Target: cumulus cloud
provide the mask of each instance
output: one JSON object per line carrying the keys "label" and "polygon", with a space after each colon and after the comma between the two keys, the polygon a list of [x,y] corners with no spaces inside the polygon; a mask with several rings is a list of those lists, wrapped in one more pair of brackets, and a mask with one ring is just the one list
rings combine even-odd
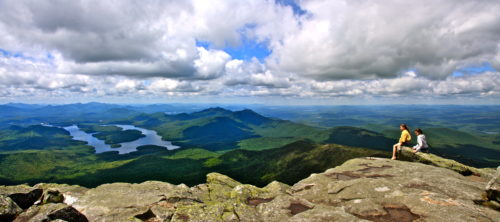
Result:
{"label": "cumulus cloud", "polygon": [[160,97],[165,95],[178,96],[189,95],[201,91],[202,87],[193,84],[189,81],[154,77],[148,78],[131,78],[124,76],[101,76],[77,74],[71,74],[57,73],[57,69],[50,64],[42,61],[32,61],[31,58],[4,56],[0,56],[0,96],[4,98],[19,99],[27,99],[38,98],[38,100],[32,102],[44,102],[44,99],[51,98],[57,98],[62,99],[69,98],[73,99],[107,97],[111,96],[128,98],[147,95]]}
{"label": "cumulus cloud", "polygon": [[493,67],[494,67],[498,70],[500,70],[500,43],[497,48],[497,53],[495,57],[492,62]]}
{"label": "cumulus cloud", "polygon": [[[179,1],[162,1],[148,0],[139,2],[130,0],[116,1],[78,0],[30,1],[4,0],[0,4],[0,98],[19,98],[37,94],[52,97],[72,95],[127,97],[200,96],[236,97],[240,96],[310,98],[381,96],[394,97],[418,94],[431,97],[460,96],[498,97],[499,73],[494,70],[473,75],[454,76],[454,72],[468,67],[488,64],[500,71],[500,2],[492,0],[476,1],[463,0],[423,1],[366,1],[331,0],[297,1],[294,8],[279,1],[267,0],[245,1],[201,0]],[[243,39],[263,45],[269,50],[269,56],[258,59],[247,54],[244,61],[223,50],[246,43]],[[200,42],[208,43],[205,47],[200,47]]]}
{"label": "cumulus cloud", "polygon": [[162,38],[170,40],[164,30],[166,29],[160,21],[177,17],[179,13],[178,9],[184,10],[189,9],[189,5],[173,2],[167,5],[157,1],[149,1],[150,5],[146,2],[139,4],[133,1],[112,1],[108,2],[96,1],[51,1],[41,2],[8,0],[1,2],[2,22],[7,29],[5,33],[16,38],[28,47],[36,46],[59,51],[67,58],[80,63],[89,62],[151,59],[160,54],[162,49],[175,48],[184,43],[179,41],[169,41],[169,44],[163,44]]}
{"label": "cumulus cloud", "polygon": [[198,47],[199,57],[198,59],[194,61],[194,66],[197,70],[196,73],[200,78],[207,79],[212,79],[223,75],[225,65],[229,61],[230,57],[228,54],[223,51],[217,50],[207,50],[202,47]]}
{"label": "cumulus cloud", "polygon": [[449,77],[443,80],[432,80],[412,74],[408,74],[395,78],[389,79],[367,80],[350,80],[313,82],[310,84],[311,90],[321,95],[336,96],[359,96],[363,95],[380,96],[400,96],[423,97],[448,96],[454,96],[458,95],[467,96],[479,96],[498,95],[500,92],[500,72],[489,72],[481,75],[469,75],[457,77]]}
{"label": "cumulus cloud", "polygon": [[470,1],[466,0],[434,1],[356,1],[338,0],[336,1],[300,1],[300,6],[307,11],[306,15],[300,17],[300,28],[281,39],[275,40],[279,42],[273,48],[273,54],[268,61],[279,68],[308,77],[322,80],[345,79],[370,79],[394,77],[409,69],[415,69],[421,74],[433,79],[444,79],[457,69],[465,66],[490,62],[498,51],[500,31],[500,1]]}
{"label": "cumulus cloud", "polygon": [[183,81],[179,81],[171,79],[156,79],[152,81],[152,83],[146,89],[151,90],[157,92],[199,92],[203,90],[203,87],[199,85],[194,84],[191,82]]}
{"label": "cumulus cloud", "polygon": [[114,1],[110,2],[94,1],[56,1],[40,2],[7,0],[0,2],[0,34],[0,44],[7,50],[31,50],[35,49],[59,52],[62,57],[60,71],[65,73],[103,75],[128,75],[136,77],[162,76],[172,78],[196,78],[206,79],[215,78],[223,74],[223,68],[229,56],[223,51],[214,49],[208,50],[198,48],[195,43],[198,39],[212,42],[222,47],[226,44],[238,44],[240,37],[239,30],[248,24],[255,23],[260,16],[255,15],[254,11],[268,11],[274,9],[274,4],[269,1],[242,2],[236,1],[229,2],[221,1],[181,1],[177,2],[167,1]]}
{"label": "cumulus cloud", "polygon": [[477,98],[490,97],[498,97],[500,93],[500,72],[490,72],[479,74],[468,74],[461,76],[451,76],[442,80],[435,80],[427,78],[411,71],[394,78],[367,80],[340,80],[320,81],[283,74],[278,78],[257,61],[247,62],[240,60],[234,60],[227,62],[225,69],[229,73],[218,79],[204,80],[186,80],[170,78],[153,77],[145,78],[132,78],[124,76],[102,76],[75,74],[60,74],[49,64],[42,62],[35,62],[25,58],[7,57],[0,57],[0,96],[6,98],[37,98],[41,97],[58,98],[90,98],[105,97],[138,98],[155,98],[195,96],[244,97],[274,97],[304,99],[347,97],[362,98],[369,96],[380,97],[405,97],[409,98],[430,97],[473,97]]}
{"label": "cumulus cloud", "polygon": [[273,73],[271,70],[267,69],[265,65],[261,64],[258,60],[254,59],[251,62],[247,62],[240,60],[232,60],[226,64],[226,75],[223,81],[226,86],[236,86],[240,85],[257,86],[261,86],[269,88],[287,88],[292,85],[292,81],[290,76],[285,75],[281,75],[277,73]]}

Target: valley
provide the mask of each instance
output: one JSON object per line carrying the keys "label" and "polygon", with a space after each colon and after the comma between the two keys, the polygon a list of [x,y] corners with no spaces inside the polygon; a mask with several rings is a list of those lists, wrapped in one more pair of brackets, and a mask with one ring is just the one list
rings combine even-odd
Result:
{"label": "valley", "polygon": [[[180,106],[175,109],[165,108],[157,113],[159,104],[150,109],[143,107],[128,108],[117,105],[91,103],[67,105],[58,108],[54,113],[44,112],[36,117],[37,112],[53,109],[34,105],[27,108],[15,108],[20,110],[17,115],[4,111],[0,116],[0,184],[9,184],[49,182],[75,184],[92,187],[105,183],[118,182],[135,183],[150,180],[159,180],[176,184],[183,183],[191,186],[204,182],[206,173],[219,172],[245,183],[264,185],[274,180],[292,184],[313,173],[337,166],[352,158],[369,156],[390,157],[389,150],[398,137],[397,128],[382,124],[385,117],[371,113],[364,113],[374,120],[361,126],[355,121],[350,124],[348,118],[339,126],[328,127],[328,121],[318,124],[286,114],[279,115],[275,108],[274,114],[266,116],[249,109],[238,107],[222,107],[203,108],[192,112],[188,106]],[[500,164],[500,147],[497,134],[481,134],[474,130],[479,124],[462,128],[470,131],[441,127],[436,124],[423,128],[432,146],[431,152],[477,167],[494,167]],[[495,122],[499,108],[483,115]],[[495,132],[495,127],[488,122],[480,126],[489,132]],[[336,121],[345,118],[347,114],[336,116],[332,114],[331,119]],[[70,119],[60,117],[78,109]],[[300,113],[300,109],[289,109],[286,113]],[[395,118],[390,124],[394,124],[402,119]],[[7,110],[6,105],[0,105],[0,110]],[[352,117],[363,116],[354,112]],[[112,117],[108,114],[112,112],[118,112]],[[409,118],[408,122],[416,121]]]}

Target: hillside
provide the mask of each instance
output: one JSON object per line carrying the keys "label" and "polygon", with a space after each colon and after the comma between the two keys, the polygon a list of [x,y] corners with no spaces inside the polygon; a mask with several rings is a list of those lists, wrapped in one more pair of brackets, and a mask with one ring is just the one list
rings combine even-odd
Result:
{"label": "hillside", "polygon": [[395,140],[391,139],[380,133],[372,131],[354,127],[336,127],[325,131],[325,133],[328,137],[322,142],[328,143],[332,143],[346,145],[350,146],[361,147],[379,150],[390,151],[390,149],[395,142]]}
{"label": "hillside", "polygon": [[[388,151],[397,140],[399,136],[397,129],[391,130],[384,130],[388,127],[382,127],[381,132],[356,127],[342,126],[326,129],[274,118],[265,117],[251,110],[232,111],[221,108],[210,108],[199,112],[168,115],[164,113],[142,114],[117,122],[135,125],[155,130],[165,139],[169,140],[183,147],[199,147],[213,151],[228,150],[238,148],[249,150],[262,150],[280,147],[298,140],[307,139],[320,143],[329,144],[334,144]],[[500,147],[493,136],[480,136],[447,128],[423,128],[432,147],[432,152],[472,165],[480,167],[492,167],[500,164]]]}
{"label": "hillside", "polygon": [[[121,155],[116,152],[95,154],[93,148],[80,141],[72,140],[67,131],[56,127],[36,125],[24,127],[14,126],[0,131],[0,183],[5,184],[52,182],[77,184],[94,187],[104,183],[119,182],[140,182],[152,179],[194,185],[202,182],[206,173],[215,171],[226,174],[245,183],[263,185],[273,180],[278,180],[291,184],[314,172],[320,172],[328,168],[338,165],[351,158],[367,156],[389,156],[390,147],[397,139],[397,130],[394,137],[389,133],[382,133],[354,127],[338,127],[323,129],[283,120],[265,117],[251,110],[232,111],[220,108],[212,108],[192,113],[167,114],[163,113],[145,113],[106,122],[125,123],[156,130],[161,136],[183,146],[180,150],[168,151],[164,147],[150,146],[139,147],[137,152]],[[432,147],[431,152],[477,167],[493,167],[500,165],[500,151],[490,146],[491,142],[475,135],[446,128],[429,128],[425,129]],[[83,130],[93,133],[111,143],[126,141],[141,135],[125,134],[117,127],[94,122],[78,123]]]}
{"label": "hillside", "polygon": [[54,149],[61,149],[72,146],[85,144],[80,141],[73,140],[67,131],[60,128],[37,125],[27,126],[29,127],[11,126],[8,129],[0,130],[0,152],[5,151],[11,151],[31,149],[31,150]]}
{"label": "hillside", "polygon": [[321,145],[307,140],[302,140],[284,146],[280,148],[261,151],[233,150],[218,157],[214,157],[205,161],[205,166],[209,166],[212,171],[225,174],[245,183],[250,183],[259,186],[264,185],[274,180],[289,184],[292,184],[312,173],[322,172],[326,169],[339,165],[352,158],[370,156],[388,156],[387,152],[345,146],[334,144]]}
{"label": "hillside", "polygon": [[272,138],[275,146],[265,148],[275,148],[300,139],[310,139],[318,141],[318,136],[322,129],[279,119],[267,118],[251,110],[232,111],[221,108],[210,108],[198,112],[169,115],[164,113],[142,114],[126,119],[115,121],[115,123],[130,124],[154,130],[166,140],[173,141],[174,144],[184,147],[199,147],[213,151],[233,149],[238,148],[239,144],[244,143],[246,147],[252,146],[252,143],[257,143],[261,142],[263,138],[267,139]]}
{"label": "hillside", "polygon": [[[220,172],[231,176],[246,183],[262,185],[274,180],[278,180],[291,184],[303,178],[311,173],[320,172],[326,169],[339,165],[352,158],[370,156],[389,156],[389,153],[380,151],[336,145],[321,145],[308,141],[298,141],[279,148],[260,151],[234,150],[220,154],[201,149],[182,149],[170,151],[160,147],[150,146],[139,147],[137,152],[121,155],[111,152],[99,154],[92,154],[85,152],[83,148],[74,148],[70,150],[35,152],[29,152],[0,155],[0,178],[4,180],[3,184],[10,184],[48,182],[75,184],[92,187],[105,183],[120,182],[126,182],[135,183],[150,180],[156,180],[195,185],[203,182],[206,174],[210,172]],[[294,168],[293,172],[286,170]]]}
{"label": "hillside", "polygon": [[[54,184],[38,184],[32,187],[24,185],[12,186],[0,186],[0,200],[2,204],[0,220],[31,221],[59,220],[70,221],[236,221],[397,221],[401,222],[422,221],[496,221],[500,216],[500,212],[491,208],[499,209],[500,167],[495,176],[493,171],[482,170],[481,176],[464,176],[449,169],[421,164],[378,158],[357,158],[318,174],[313,174],[291,186],[274,181],[261,188],[252,185],[244,184],[222,174],[211,173],[206,176],[206,183],[191,187],[182,184],[178,185],[156,181],[149,181],[139,184],[117,183],[106,184],[90,189],[84,187]],[[447,162],[441,158],[439,162]]]}

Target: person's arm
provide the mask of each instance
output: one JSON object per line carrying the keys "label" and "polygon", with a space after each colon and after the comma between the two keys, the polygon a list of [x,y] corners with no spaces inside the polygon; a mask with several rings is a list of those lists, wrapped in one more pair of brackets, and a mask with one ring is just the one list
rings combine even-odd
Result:
{"label": "person's arm", "polygon": [[422,140],[420,136],[417,137],[417,142],[418,144],[414,146],[415,153],[420,151],[423,145]]}
{"label": "person's arm", "polygon": [[417,144],[413,146],[412,149],[415,150],[419,147],[419,144]]}

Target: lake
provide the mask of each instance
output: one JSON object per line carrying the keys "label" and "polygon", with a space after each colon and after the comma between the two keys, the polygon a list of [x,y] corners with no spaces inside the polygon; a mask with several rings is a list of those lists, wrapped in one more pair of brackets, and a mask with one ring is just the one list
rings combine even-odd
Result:
{"label": "lake", "polygon": [[162,138],[154,131],[141,128],[130,125],[114,125],[126,130],[131,129],[140,131],[146,136],[130,142],[120,143],[122,147],[116,148],[111,148],[109,144],[105,144],[104,140],[100,140],[90,134],[83,131],[79,129],[78,125],[72,125],[64,128],[70,133],[74,140],[78,140],[87,142],[90,146],[94,147],[97,153],[112,151],[118,151],[120,155],[132,152],[137,151],[137,147],[144,145],[153,145],[166,147],[166,149],[170,150],[179,148],[179,146],[174,146],[171,142],[160,139]]}

